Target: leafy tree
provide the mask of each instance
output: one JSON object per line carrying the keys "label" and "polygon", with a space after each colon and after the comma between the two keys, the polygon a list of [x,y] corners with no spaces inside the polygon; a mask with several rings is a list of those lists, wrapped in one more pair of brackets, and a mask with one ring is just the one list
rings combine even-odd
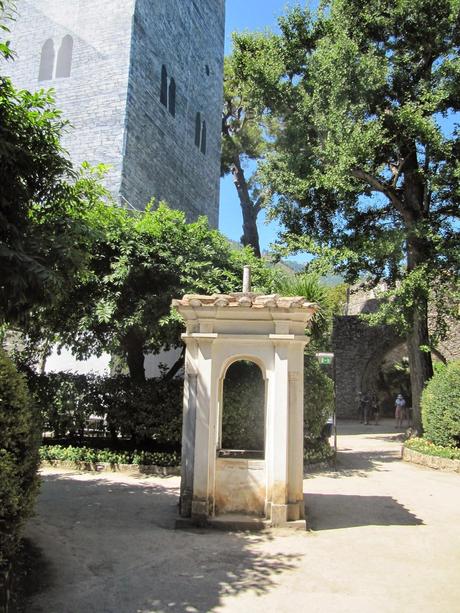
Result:
{"label": "leafy tree", "polygon": [[253,178],[247,180],[244,167],[247,160],[257,160],[262,156],[265,145],[260,124],[260,119],[249,106],[237,79],[235,75],[232,56],[225,58],[224,71],[224,107],[222,121],[222,147],[221,170],[222,175],[232,174],[234,184],[238,194],[243,218],[243,233],[241,241],[244,246],[252,246],[257,257],[261,257],[258,231],[257,226],[257,217],[261,209],[261,199],[256,190],[251,190]]}
{"label": "leafy tree", "polygon": [[272,133],[273,147],[260,171],[262,182],[273,195],[271,214],[279,218],[288,230],[284,237],[290,248],[307,250],[332,261],[350,283],[364,276],[373,285],[384,278],[392,290],[384,315],[407,334],[411,373],[412,401],[416,427],[421,430],[419,403],[424,384],[432,375],[428,313],[429,289],[438,301],[438,313],[446,313],[445,288],[456,279],[458,268],[458,217],[460,165],[458,159],[460,142],[457,128],[447,135],[440,120],[460,111],[459,0],[371,0],[364,4],[355,0],[325,0],[316,17],[297,7],[280,20],[280,35],[238,35],[235,40],[235,70],[245,92],[263,113],[278,119],[280,128]]}
{"label": "leafy tree", "polygon": [[[84,262],[87,243],[80,212],[91,205],[94,185],[89,178],[79,177],[72,170],[71,164],[60,143],[60,138],[65,125],[50,93],[42,91],[34,93],[23,90],[17,91],[7,77],[0,77],[0,323],[16,323],[25,317],[35,305],[49,303],[72,281],[74,273]],[[7,42],[0,42],[0,59],[11,59],[13,54]],[[11,5],[0,1],[0,19],[11,16]],[[0,33],[8,31],[6,26],[0,23]]]}
{"label": "leafy tree", "polygon": [[344,284],[332,287],[325,286],[318,275],[314,273],[304,273],[287,276],[280,276],[275,283],[275,288],[276,292],[284,296],[303,296],[309,301],[318,304],[318,309],[313,319],[310,333],[311,337],[311,343],[310,348],[318,350],[326,350],[330,348],[330,341],[332,329],[333,316],[341,313],[346,297],[346,288]]}
{"label": "leafy tree", "polygon": [[18,545],[23,526],[32,513],[34,500],[39,486],[39,481],[37,471],[39,463],[40,426],[39,419],[33,405],[24,377],[18,373],[12,362],[0,347],[0,594],[3,602],[3,593],[5,573]]}
{"label": "leafy tree", "polygon": [[35,321],[28,327],[29,343],[36,346],[39,341],[57,342],[71,348],[81,359],[106,352],[126,359],[131,377],[140,382],[145,380],[144,355],[149,352],[157,353],[164,348],[179,346],[182,323],[178,314],[170,311],[171,300],[186,293],[224,293],[241,289],[243,264],[252,264],[254,282],[262,287],[270,285],[274,273],[248,249],[232,250],[227,241],[219,232],[210,229],[206,217],[187,225],[184,213],[171,210],[162,203],[156,211],[149,207],[145,212],[128,211],[108,202],[100,200],[94,202],[86,217],[91,239],[90,254],[86,267],[77,277],[76,283],[52,305],[36,314]]}

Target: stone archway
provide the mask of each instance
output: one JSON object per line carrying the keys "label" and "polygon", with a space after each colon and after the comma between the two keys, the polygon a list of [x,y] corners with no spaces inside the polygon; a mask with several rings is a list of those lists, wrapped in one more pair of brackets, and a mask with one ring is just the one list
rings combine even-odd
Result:
{"label": "stone archway", "polygon": [[382,347],[377,347],[362,373],[361,390],[364,392],[371,390],[375,392],[378,403],[380,415],[389,417],[394,415],[394,401],[397,394],[402,393],[407,402],[410,404],[411,394],[411,389],[408,356],[407,343],[403,341],[398,343],[396,338],[397,345],[390,344],[386,352],[382,352]]}
{"label": "stone archway", "polygon": [[332,343],[335,360],[336,409],[338,418],[357,418],[356,400],[358,392],[364,392],[369,390],[384,356],[403,343],[404,339],[397,335],[391,327],[386,325],[376,326],[370,326],[356,316],[344,316],[335,318],[333,332]]}

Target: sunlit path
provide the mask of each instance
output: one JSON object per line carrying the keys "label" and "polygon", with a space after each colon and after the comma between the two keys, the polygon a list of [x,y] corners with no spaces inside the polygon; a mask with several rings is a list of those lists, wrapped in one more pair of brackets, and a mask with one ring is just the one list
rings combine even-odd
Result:
{"label": "sunlit path", "polygon": [[460,597],[460,532],[458,528],[460,501],[460,476],[442,473],[400,462],[400,441],[391,421],[379,426],[340,425],[338,469],[313,473],[303,482],[312,532],[306,533],[282,531],[256,535],[174,530],[179,478],[137,478],[118,475],[93,475],[45,471],[37,516],[29,524],[28,535],[41,549],[48,563],[48,587],[34,597],[27,612],[65,613],[108,612],[113,613],[221,611],[269,612],[316,611],[451,613],[457,610]]}

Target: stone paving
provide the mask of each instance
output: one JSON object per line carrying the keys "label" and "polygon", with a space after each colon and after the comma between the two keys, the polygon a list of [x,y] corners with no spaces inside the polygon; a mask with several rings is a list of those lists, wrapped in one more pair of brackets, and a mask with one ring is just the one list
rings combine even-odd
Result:
{"label": "stone paving", "polygon": [[27,535],[43,551],[46,586],[29,601],[26,613],[87,613],[214,612],[281,613],[294,611],[323,612],[453,613],[460,609],[460,475],[445,473],[401,462],[398,434],[389,420],[378,426],[362,426],[350,423],[340,424],[338,468],[310,474],[303,483],[312,531],[303,533],[281,530],[258,534],[174,530],[179,486],[179,478],[140,477],[112,474],[82,474],[45,468],[37,515],[28,525]]}

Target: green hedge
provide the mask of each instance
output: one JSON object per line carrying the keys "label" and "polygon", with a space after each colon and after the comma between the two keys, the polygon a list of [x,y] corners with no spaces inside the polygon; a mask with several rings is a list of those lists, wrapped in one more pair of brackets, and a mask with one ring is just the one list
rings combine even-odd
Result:
{"label": "green hedge", "polygon": [[428,383],[423,392],[421,401],[422,419],[425,438],[437,445],[446,446],[460,446],[460,360],[439,368],[433,377]]}
{"label": "green hedge", "polygon": [[[265,384],[260,370],[256,364],[250,362],[242,361],[234,364],[228,369],[224,384],[224,402],[222,435],[224,448],[255,449],[263,449],[264,433],[264,404]],[[325,425],[334,408],[334,396],[333,381],[323,370],[314,354],[306,354],[304,364],[304,410],[305,446],[306,450],[314,448],[314,443],[325,438]]]}
{"label": "green hedge", "polygon": [[320,438],[312,441],[306,441],[304,452],[304,462],[307,464],[313,464],[331,461],[335,455],[335,451],[330,445],[328,441]]}
{"label": "green hedge", "polygon": [[312,354],[306,354],[304,362],[304,419],[305,435],[307,442],[324,437],[324,427],[329,417],[333,414],[334,408],[334,387],[332,379],[326,374],[318,362],[317,358]]}
{"label": "green hedge", "polygon": [[32,404],[25,379],[18,373],[13,364],[4,351],[0,349],[0,569],[6,565],[14,554],[19,541],[22,526],[31,513],[38,487],[37,471],[39,460],[40,429],[37,414]]}
{"label": "green hedge", "polygon": [[427,455],[451,459],[460,460],[460,448],[440,446],[435,444],[430,441],[423,438],[412,438],[414,439],[409,439],[403,444],[407,448]]}
{"label": "green hedge", "polygon": [[[54,438],[71,440],[73,446],[82,447],[89,444],[84,435],[91,415],[104,418],[114,448],[121,448],[120,437],[130,442],[129,448],[140,448],[170,450],[180,450],[181,440],[183,380],[177,379],[167,381],[160,379],[151,379],[142,384],[135,383],[127,376],[105,377],[67,373],[52,373],[44,375],[30,375],[30,384],[43,418],[45,431],[53,432]],[[224,382],[223,448],[254,449],[263,449],[264,439],[264,406],[265,384],[260,370],[256,364],[244,361],[233,364],[229,369]],[[322,438],[324,426],[333,409],[333,382],[323,371],[313,355],[305,357],[305,389],[304,398],[306,447],[317,439]]]}
{"label": "green hedge", "polygon": [[227,371],[224,381],[223,390],[222,435],[222,448],[229,449],[264,450],[264,435],[265,383],[260,368],[253,362],[241,360],[232,364]]}
{"label": "green hedge", "polygon": [[85,447],[79,447],[55,445],[45,445],[40,448],[40,459],[43,461],[60,461],[95,464],[98,463],[107,463],[113,465],[125,464],[130,465],[148,465],[163,466],[167,467],[180,465],[180,454],[176,452],[156,452],[140,451],[124,452],[114,451],[110,449],[96,449]]}
{"label": "green hedge", "polygon": [[68,438],[72,440],[83,442],[84,435],[90,416],[97,416],[106,420],[108,430],[114,442],[118,442],[120,436],[127,438],[135,445],[143,445],[148,443],[179,448],[181,439],[183,381],[176,379],[167,382],[163,379],[151,379],[142,384],[134,383],[128,376],[102,377],[91,375],[80,375],[66,372],[41,375],[31,375],[30,384],[42,415],[45,431],[52,432],[55,438]]}

